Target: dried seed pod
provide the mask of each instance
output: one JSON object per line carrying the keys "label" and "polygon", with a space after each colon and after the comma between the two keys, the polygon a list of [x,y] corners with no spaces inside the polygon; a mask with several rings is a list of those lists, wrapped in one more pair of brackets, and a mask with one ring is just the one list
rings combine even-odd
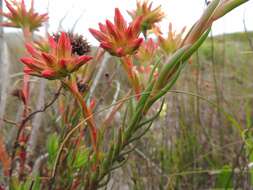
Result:
{"label": "dried seed pod", "polygon": [[[86,39],[81,35],[72,33],[73,32],[67,32],[67,34],[70,40],[72,48],[72,54],[77,54],[75,55],[81,56],[85,54],[90,52],[90,46]],[[60,32],[53,34],[53,37],[56,42],[58,42],[59,38],[61,34]]]}
{"label": "dried seed pod", "polygon": [[18,98],[18,100],[23,101],[21,102],[25,103],[25,99],[24,94],[22,90],[23,89],[14,89],[11,93],[11,95]]}
{"label": "dried seed pod", "polygon": [[84,92],[89,90],[89,85],[86,81],[82,80],[78,80],[80,81],[77,81],[77,85],[79,92]]}

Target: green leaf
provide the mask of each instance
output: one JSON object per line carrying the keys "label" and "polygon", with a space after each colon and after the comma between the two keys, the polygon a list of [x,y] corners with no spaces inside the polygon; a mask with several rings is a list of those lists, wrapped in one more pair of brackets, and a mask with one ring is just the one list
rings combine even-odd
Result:
{"label": "green leaf", "polygon": [[[148,102],[147,109],[149,109],[155,101],[162,97],[164,95],[173,87],[177,80],[179,76],[181,71],[186,64],[186,61],[190,58],[193,53],[197,51],[197,50],[203,43],[208,36],[208,35],[210,32],[210,27],[193,45],[189,48],[183,48],[179,49],[177,53],[170,60],[166,65],[168,65],[168,68],[164,69],[164,71],[168,71],[172,68],[169,68],[173,66],[177,63],[178,65],[178,69],[176,73],[175,71],[175,76],[173,76],[171,81],[162,89],[157,93],[155,97],[154,97]],[[157,80],[156,87],[157,88],[158,84],[157,86],[158,81]],[[160,76],[161,78],[161,73]],[[162,74],[165,75],[167,74]]]}
{"label": "green leaf", "polygon": [[250,0],[231,0],[229,1],[222,4],[224,5],[220,6],[220,7],[215,13],[215,20],[216,20],[225,15],[234,9],[242,4],[243,4],[249,1]]}
{"label": "green leaf", "polygon": [[74,167],[76,168],[85,167],[88,161],[89,151],[88,149],[84,149],[86,150],[79,151],[76,156],[76,158],[74,162]]}
{"label": "green leaf", "polygon": [[246,110],[246,125],[247,129],[250,129],[252,125],[252,117],[251,114],[252,116],[252,111],[251,104],[249,103],[247,103]]}
{"label": "green leaf", "polygon": [[20,185],[19,190],[26,190],[30,189],[30,187],[32,183],[32,182],[33,181],[29,180],[25,182]]}
{"label": "green leaf", "polygon": [[40,180],[38,175],[35,179],[32,190],[40,190]]}
{"label": "green leaf", "polygon": [[175,66],[180,62],[182,57],[185,53],[190,47],[191,46],[186,46],[177,50],[174,55],[172,55],[168,62],[165,64],[161,70],[157,80],[154,86],[154,88],[155,92],[160,90],[160,89],[164,87],[164,84],[168,83],[167,82],[166,78],[170,73],[173,69],[174,71],[174,66]]}
{"label": "green leaf", "polygon": [[69,150],[68,152],[67,161],[67,165],[71,168],[73,168],[73,161],[74,163],[73,154],[74,151],[73,150]]}
{"label": "green leaf", "polygon": [[249,168],[250,177],[250,181],[251,179],[250,184],[253,185],[253,168],[252,168],[250,170]]}
{"label": "green leaf", "polygon": [[54,160],[57,154],[57,151],[59,147],[59,136],[58,138],[57,134],[53,134],[49,136],[47,144],[47,149],[49,156],[49,162],[52,163],[53,163]]}
{"label": "green leaf", "polygon": [[29,179],[21,184],[19,188],[17,189],[22,190],[30,190],[28,189],[35,190],[40,190],[40,180],[38,176],[37,176],[33,182],[33,179]]}
{"label": "green leaf", "polygon": [[231,174],[232,170],[230,166],[224,166],[219,173],[217,177],[216,186],[216,188],[221,188],[223,189],[232,188],[233,184],[232,183]]}
{"label": "green leaf", "polygon": [[17,177],[12,177],[12,179],[10,185],[10,189],[13,190],[19,190],[20,189],[19,186],[19,181]]}
{"label": "green leaf", "polygon": [[187,61],[198,49],[204,42],[207,38],[211,30],[211,28],[210,28],[208,29],[207,29],[205,33],[201,36],[200,37],[191,47],[183,56],[182,61],[183,62]]}

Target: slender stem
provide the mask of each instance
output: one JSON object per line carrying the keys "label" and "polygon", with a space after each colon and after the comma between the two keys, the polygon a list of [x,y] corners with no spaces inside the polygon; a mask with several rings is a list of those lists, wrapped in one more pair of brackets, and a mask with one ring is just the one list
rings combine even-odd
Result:
{"label": "slender stem", "polygon": [[134,72],[133,68],[133,64],[132,57],[128,56],[126,56],[122,58],[122,63],[123,67],[127,74],[128,78],[129,81],[135,91],[136,96],[137,94],[137,99],[139,99],[140,98],[141,88],[140,84],[139,79],[136,72]]}
{"label": "slender stem", "polygon": [[[29,90],[30,92],[29,87],[30,85],[29,84],[30,76],[28,74],[24,73],[23,80],[23,86],[22,90],[24,97],[24,110],[23,115],[24,119],[26,117],[28,113],[28,109],[29,95]],[[25,42],[26,43],[32,41],[32,32],[30,32],[28,28],[23,28],[23,34]]]}
{"label": "slender stem", "polygon": [[[26,158],[26,151],[24,147],[20,147],[20,141],[23,141],[21,137],[23,136],[25,140],[26,136],[24,133],[24,130],[26,126],[26,124],[33,116],[39,112],[41,112],[41,110],[36,111],[30,114],[29,113],[29,107],[28,109],[29,101],[30,87],[29,83],[30,77],[28,74],[24,73],[23,78],[23,84],[22,91],[24,99],[23,101],[24,105],[24,108],[20,125],[19,124],[18,129],[13,148],[11,155],[11,169],[10,167],[9,177],[10,177],[9,181],[11,184],[12,171],[13,173],[14,165],[14,159],[16,155],[17,148],[19,147],[23,153],[24,154],[19,154],[20,158],[20,164],[19,173],[19,177],[21,177],[24,175],[24,171]],[[28,29],[30,28],[22,28],[25,43],[28,42],[32,41],[32,32]],[[41,109],[44,111],[49,107],[52,105],[50,103],[48,107],[46,105],[45,109]],[[54,99],[52,103],[54,103],[55,100]]]}
{"label": "slender stem", "polygon": [[94,118],[92,117],[93,113],[92,112],[88,107],[83,99],[83,97],[78,90],[78,89],[75,82],[69,81],[62,81],[62,82],[67,88],[77,101],[79,104],[82,110],[83,117],[88,119],[86,121],[89,127],[90,135],[91,135],[92,145],[94,150],[98,155],[97,138],[97,129],[96,127]]}
{"label": "slender stem", "polygon": [[[37,113],[45,112],[49,107],[51,107],[58,98],[60,94],[62,87],[62,85],[54,96],[54,98],[47,104],[42,109],[38,110],[35,111],[30,114],[25,118],[23,119],[18,128],[18,130],[13,147],[11,155],[11,162],[10,173],[9,172],[10,179],[12,176],[12,175],[14,168],[14,161],[17,149],[19,146],[19,140],[23,130],[25,127],[27,122],[31,120]],[[11,183],[11,179],[10,180]]]}

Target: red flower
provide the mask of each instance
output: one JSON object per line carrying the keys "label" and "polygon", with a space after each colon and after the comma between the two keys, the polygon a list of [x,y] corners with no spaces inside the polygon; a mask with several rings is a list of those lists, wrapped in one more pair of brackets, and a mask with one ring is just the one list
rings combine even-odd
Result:
{"label": "red flower", "polygon": [[115,11],[114,24],[108,20],[106,20],[106,24],[104,25],[100,23],[99,24],[100,31],[93,29],[89,29],[89,30],[96,39],[100,42],[100,46],[106,50],[111,54],[119,57],[134,54],[141,44],[143,40],[143,39],[139,37],[141,30],[141,23],[142,17],[138,17],[131,22],[128,27],[127,24],[123,17],[118,8],[116,8]]}
{"label": "red flower", "polygon": [[72,49],[70,41],[66,33],[62,32],[57,44],[53,38],[54,37],[49,37],[48,44],[49,48],[48,52],[35,48],[33,44],[29,43],[26,44],[26,48],[31,57],[24,57],[20,59],[26,66],[23,71],[28,74],[49,79],[57,79],[65,77],[77,70],[91,59],[93,57],[84,55],[83,56],[79,56],[72,54]]}
{"label": "red flower", "polygon": [[9,2],[8,0],[5,0],[6,5],[7,9],[8,7],[9,13],[5,13],[1,11],[0,14],[1,15],[7,18],[9,21],[1,23],[0,22],[0,26],[15,27],[25,29],[31,32],[35,30],[42,25],[42,23],[48,20],[48,14],[40,14],[34,11],[34,4],[33,0],[31,2],[31,7],[28,11],[26,8],[24,1],[18,2],[14,0]]}

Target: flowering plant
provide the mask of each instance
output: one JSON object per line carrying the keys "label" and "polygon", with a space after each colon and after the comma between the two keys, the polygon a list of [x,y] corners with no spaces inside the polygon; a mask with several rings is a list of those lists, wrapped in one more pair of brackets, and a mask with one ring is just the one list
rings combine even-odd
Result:
{"label": "flowering plant", "polygon": [[[157,23],[161,21],[165,15],[159,7],[152,9],[152,3],[137,1],[137,9],[129,12],[133,20],[128,24],[117,7],[115,11],[114,23],[108,20],[103,24],[99,23],[99,30],[89,29],[90,33],[99,41],[100,47],[95,51],[89,54],[89,45],[80,36],[71,33],[61,32],[38,41],[34,40],[31,34],[48,19],[47,13],[40,15],[34,11],[33,2],[29,11],[25,7],[24,1],[19,2],[4,0],[10,13],[0,13],[10,21],[1,23],[1,25],[21,28],[24,33],[27,54],[20,59],[23,64],[24,82],[23,88],[20,96],[24,103],[24,113],[17,124],[17,133],[9,153],[5,147],[0,135],[0,151],[3,156],[0,160],[6,177],[0,189],[76,189],[95,190],[107,185],[113,170],[122,167],[135,147],[136,143],[149,129],[162,110],[164,101],[160,102],[160,109],[153,109],[154,103],[159,102],[168,91],[172,88],[189,59],[198,49],[208,36],[212,23],[233,9],[246,2],[248,0],[213,0],[208,6],[204,13],[184,37],[182,34],[185,29],[179,34],[174,33],[170,23],[168,39],[165,39],[159,32],[157,40],[150,37],[148,31],[155,27]],[[117,100],[120,93],[117,89],[111,105],[105,109],[107,113],[101,116],[104,111],[97,111],[101,106],[102,100],[96,98],[95,88],[97,84],[97,78],[104,63],[108,58],[107,51],[122,67],[122,75],[127,77],[127,89],[121,99]],[[29,87],[30,76],[49,79],[53,89],[59,88],[52,100],[41,109],[34,111],[28,106],[32,103],[28,97],[32,94]],[[56,126],[54,132],[48,137],[43,150],[39,151],[39,157],[33,149],[35,124],[31,121],[36,114],[47,111],[52,107],[54,111],[51,114],[53,121],[46,124]],[[110,87],[100,94],[104,95],[113,88],[110,72],[104,82]],[[117,114],[124,109],[129,110],[124,113],[121,121],[117,123]]]}
{"label": "flowering plant", "polygon": [[48,79],[58,79],[63,78],[67,76],[73,72],[77,70],[82,66],[88,61],[92,59],[92,57],[87,55],[77,56],[72,54],[72,49],[70,40],[66,33],[63,32],[60,37],[57,44],[52,37],[49,37],[48,48],[48,52],[39,50],[35,48],[32,44],[28,43],[26,45],[27,50],[31,55],[31,57],[24,57],[20,60],[27,66],[24,68],[24,72],[30,75],[41,77]]}
{"label": "flowering plant", "polygon": [[48,15],[47,13],[43,14],[40,14],[34,11],[34,0],[31,1],[31,6],[29,10],[28,11],[23,0],[21,2],[4,0],[9,11],[9,13],[7,13],[1,12],[0,15],[6,17],[8,21],[1,23],[1,26],[12,27],[20,28],[27,32],[33,32],[33,31],[38,29],[42,24],[42,23],[47,21],[48,19]]}

